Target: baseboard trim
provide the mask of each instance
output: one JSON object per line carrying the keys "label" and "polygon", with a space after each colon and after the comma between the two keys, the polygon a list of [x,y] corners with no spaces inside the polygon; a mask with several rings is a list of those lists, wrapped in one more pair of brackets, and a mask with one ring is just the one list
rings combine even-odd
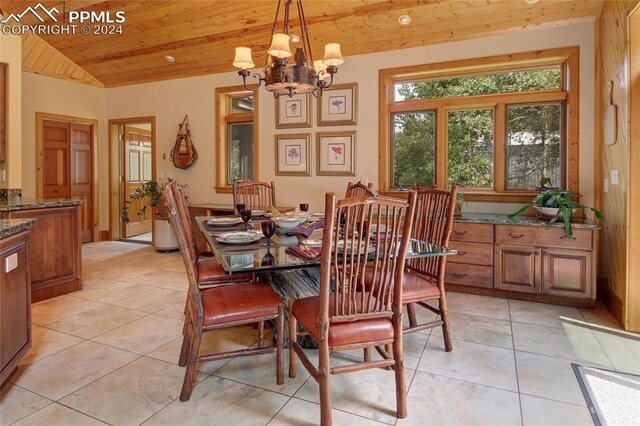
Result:
{"label": "baseboard trim", "polygon": [[624,312],[624,303],[611,289],[608,284],[608,279],[603,277],[597,277],[597,299],[603,303],[620,324],[626,329],[623,312]]}

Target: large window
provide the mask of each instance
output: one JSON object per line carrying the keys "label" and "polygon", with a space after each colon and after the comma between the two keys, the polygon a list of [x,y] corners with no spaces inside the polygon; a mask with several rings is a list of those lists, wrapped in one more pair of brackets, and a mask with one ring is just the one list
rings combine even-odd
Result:
{"label": "large window", "polygon": [[257,93],[249,92],[240,87],[230,87],[216,89],[217,98],[216,141],[217,161],[216,188],[218,192],[230,192],[233,180],[254,180],[258,178],[257,135],[254,129],[258,114],[257,107]]}
{"label": "large window", "polygon": [[577,192],[577,159],[578,93],[577,86],[578,48],[570,48],[541,52],[529,53],[380,71],[381,110],[388,119],[380,127],[381,175],[380,188],[385,192],[393,192],[410,187],[414,183],[446,187],[455,182],[465,185],[469,199],[515,201],[529,198],[540,184],[542,178],[550,178],[552,186],[567,187]]}

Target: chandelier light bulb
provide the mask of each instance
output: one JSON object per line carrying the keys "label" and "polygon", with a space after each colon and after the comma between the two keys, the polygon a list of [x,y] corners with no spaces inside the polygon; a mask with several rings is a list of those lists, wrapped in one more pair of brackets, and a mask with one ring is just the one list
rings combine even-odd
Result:
{"label": "chandelier light bulb", "polygon": [[282,59],[290,57],[292,53],[289,47],[289,35],[280,33],[277,33],[273,35],[271,46],[268,51],[269,54],[277,58]]}
{"label": "chandelier light bulb", "polygon": [[235,52],[235,57],[233,62],[233,66],[244,70],[256,67],[252,59],[251,48],[245,47],[236,47]]}
{"label": "chandelier light bulb", "polygon": [[340,48],[340,44],[336,43],[330,43],[325,46],[325,53],[323,63],[328,66],[337,66],[341,65],[344,61],[341,54]]}

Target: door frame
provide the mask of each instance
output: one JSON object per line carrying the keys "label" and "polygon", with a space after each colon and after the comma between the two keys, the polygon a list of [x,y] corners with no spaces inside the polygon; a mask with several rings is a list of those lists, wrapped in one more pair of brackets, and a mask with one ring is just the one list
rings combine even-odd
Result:
{"label": "door frame", "polygon": [[[137,117],[113,119],[108,119],[109,143],[109,228],[110,240],[118,240],[122,238],[122,230],[120,220],[122,185],[120,178],[120,167],[122,163],[121,150],[122,141],[116,139],[114,144],[114,140],[113,127],[115,125],[131,125],[143,123],[151,123],[151,129],[152,174],[152,180],[156,180],[156,116],[144,116],[142,117]],[[155,244],[155,234],[153,230],[155,219],[152,215],[152,244]]]}
{"label": "door frame", "polygon": [[92,153],[92,172],[91,187],[92,195],[91,199],[92,205],[92,225],[91,229],[92,239],[92,243],[100,240],[98,231],[99,221],[99,195],[97,190],[98,186],[98,129],[98,120],[94,119],[40,112],[36,112],[36,194],[38,198],[43,198],[43,176],[44,168],[43,145],[43,125],[45,120],[91,125],[92,127],[92,141],[91,145]]}

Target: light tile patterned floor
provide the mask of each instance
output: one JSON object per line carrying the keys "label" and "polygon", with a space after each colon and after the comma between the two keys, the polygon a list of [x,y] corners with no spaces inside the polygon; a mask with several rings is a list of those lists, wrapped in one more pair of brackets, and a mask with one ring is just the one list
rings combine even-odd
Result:
{"label": "light tile patterned floor", "polygon": [[[84,289],[79,292],[33,305],[33,347],[0,397],[0,425],[86,425],[101,424],[124,425],[229,425],[286,425],[315,424],[319,423],[318,388],[301,365],[297,379],[287,379],[284,386],[275,385],[274,355],[201,363],[191,400],[184,404],[177,399],[185,370],[176,365],[181,343],[182,313],[187,284],[179,253],[161,254],[144,245],[119,242],[105,242],[84,245]],[[395,419],[394,376],[386,370],[372,370],[332,377],[334,424],[348,426],[382,424],[415,425],[435,424],[566,425],[593,424],[570,364],[575,361],[640,374],[640,339],[608,330],[621,328],[603,307],[595,311],[452,293],[448,294],[454,338],[454,352],[445,353],[440,329],[404,336],[408,384],[408,418],[400,420]],[[205,347],[228,350],[250,346],[258,341],[254,330],[246,327],[210,334],[203,343]],[[345,363],[360,351],[334,356],[334,363]]]}

